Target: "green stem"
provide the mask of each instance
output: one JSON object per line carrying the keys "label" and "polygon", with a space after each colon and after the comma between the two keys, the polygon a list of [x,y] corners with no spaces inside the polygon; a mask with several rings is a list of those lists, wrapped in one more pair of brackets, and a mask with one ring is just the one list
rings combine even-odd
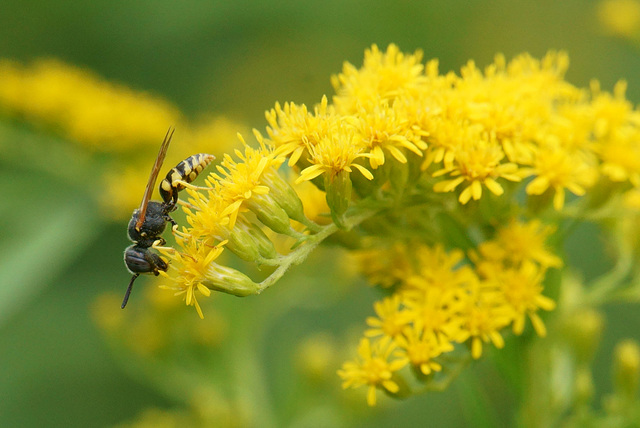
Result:
{"label": "green stem", "polygon": [[312,221],[305,216],[299,220],[298,221],[310,231],[314,233],[318,233],[322,230],[322,226]]}
{"label": "green stem", "polygon": [[618,259],[614,267],[607,273],[601,276],[592,282],[585,297],[587,302],[593,305],[599,306],[606,302],[612,295],[615,290],[627,279],[633,267],[634,263],[632,252],[628,249],[623,247],[621,251]]}
{"label": "green stem", "polygon": [[[302,263],[315,248],[323,241],[334,233],[340,230],[337,225],[333,223],[323,227],[317,234],[306,237],[304,244],[300,246],[288,255],[282,258],[282,262],[275,271],[259,284],[255,294],[260,294],[278,281],[288,270],[292,266]],[[351,229],[365,220],[371,217],[379,212],[379,210],[364,210],[345,219],[345,225],[347,229]]]}

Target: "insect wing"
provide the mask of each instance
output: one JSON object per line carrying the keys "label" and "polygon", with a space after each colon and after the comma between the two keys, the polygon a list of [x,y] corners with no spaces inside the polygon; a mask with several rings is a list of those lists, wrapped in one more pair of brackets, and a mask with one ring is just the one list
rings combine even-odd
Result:
{"label": "insect wing", "polygon": [[147,207],[154,189],[157,178],[161,168],[168,149],[169,144],[175,130],[173,127],[170,127],[167,132],[163,141],[160,149],[150,174],[142,201],[139,210],[138,219],[135,226],[138,231],[144,222],[146,215]]}

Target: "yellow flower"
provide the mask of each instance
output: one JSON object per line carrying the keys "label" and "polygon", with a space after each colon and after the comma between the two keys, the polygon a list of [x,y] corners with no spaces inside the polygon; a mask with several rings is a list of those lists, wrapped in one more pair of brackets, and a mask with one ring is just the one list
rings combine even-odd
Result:
{"label": "yellow flower", "polygon": [[462,334],[461,325],[464,320],[460,315],[461,303],[457,296],[459,290],[451,290],[443,291],[435,288],[431,288],[421,293],[411,292],[407,292],[403,293],[403,303],[406,307],[408,312],[411,316],[412,323],[425,330],[434,332],[438,336],[445,335],[449,340],[458,341]]}
{"label": "yellow flower", "polygon": [[637,39],[640,32],[640,1],[636,0],[602,0],[598,6],[598,17],[602,26],[610,33],[616,35],[626,38]]}
{"label": "yellow flower", "polygon": [[453,293],[455,296],[459,290],[463,289],[475,280],[473,272],[469,267],[464,265],[464,252],[457,249],[446,251],[442,245],[438,244],[432,247],[421,245],[412,249],[415,255],[416,263],[415,274],[405,274],[405,285],[403,290],[410,290],[415,289],[423,291],[427,291],[430,289],[437,289],[445,293]]}
{"label": "yellow flower", "polygon": [[190,207],[183,207],[183,211],[187,214],[187,222],[191,226],[188,230],[189,234],[195,237],[203,239],[208,243],[213,244],[207,240],[212,239],[220,241],[228,239],[231,232],[235,226],[242,201],[243,200],[231,201],[224,198],[216,191],[220,186],[215,184],[210,191],[205,194],[188,189],[186,190],[189,196],[188,202]]}
{"label": "yellow flower", "polygon": [[308,181],[326,173],[331,180],[340,173],[344,171],[351,173],[354,166],[357,169],[369,180],[373,179],[373,176],[369,170],[355,162],[360,158],[367,156],[362,146],[358,146],[355,141],[356,137],[352,132],[344,132],[322,138],[315,146],[309,147],[310,157],[309,161],[312,165],[302,170],[299,177],[296,182]]}
{"label": "yellow flower", "polygon": [[412,270],[409,259],[409,252],[414,250],[400,243],[395,243],[390,247],[377,247],[365,250],[357,251],[355,255],[358,262],[358,267],[367,279],[371,285],[378,285],[385,288],[390,287],[404,281]]}
{"label": "yellow flower", "polygon": [[185,208],[187,215],[187,221],[191,226],[189,233],[198,237],[214,237],[220,240],[229,239],[230,234],[234,228],[238,217],[243,212],[251,208],[250,204],[260,197],[269,193],[269,187],[264,183],[265,177],[279,167],[284,160],[264,145],[257,149],[252,148],[245,144],[244,151],[235,150],[235,154],[239,161],[234,160],[230,155],[225,155],[217,169],[218,173],[212,173],[207,180],[208,188],[204,192],[198,192],[188,189],[190,197],[188,202],[195,211]]}
{"label": "yellow flower", "polygon": [[482,195],[482,185],[486,187],[497,196],[504,194],[504,188],[495,180],[502,178],[512,181],[520,181],[521,177],[518,172],[518,166],[514,163],[500,163],[505,156],[501,147],[494,140],[483,138],[480,134],[476,138],[454,149],[454,164],[450,167],[437,171],[432,175],[436,177],[448,174],[455,178],[439,182],[434,185],[434,192],[449,192],[455,190],[463,181],[468,183],[467,187],[461,192],[458,199],[460,203],[465,204],[472,198],[477,201]]}
{"label": "yellow flower", "polygon": [[400,388],[398,384],[393,379],[394,373],[404,367],[407,363],[407,358],[395,358],[391,359],[391,355],[396,348],[394,342],[386,338],[375,341],[372,345],[368,338],[362,338],[358,350],[359,358],[354,361],[349,361],[344,363],[341,370],[338,371],[339,376],[343,379],[343,388],[356,388],[366,385],[368,386],[367,397],[367,403],[371,406],[376,405],[376,388],[381,388],[393,394],[398,392]]}
{"label": "yellow flower", "polygon": [[540,220],[535,219],[525,223],[513,220],[508,224],[497,231],[496,236],[493,240],[487,241],[479,245],[478,249],[481,255],[487,260],[500,261],[506,260],[516,264],[524,262],[533,261],[544,267],[559,267],[563,265],[561,259],[548,250],[545,243],[549,237],[554,233],[556,227],[543,225]]}
{"label": "yellow flower", "polygon": [[554,192],[553,205],[556,210],[561,210],[565,202],[565,189],[578,196],[584,195],[587,189],[593,185],[597,178],[597,170],[585,154],[578,152],[571,152],[557,146],[539,147],[536,152],[533,167],[522,170],[524,174],[536,176],[525,188],[528,195],[541,195],[551,188]]}
{"label": "yellow flower", "polygon": [[514,333],[519,335],[523,332],[525,323],[525,316],[529,316],[537,334],[542,337],[546,336],[546,329],[543,322],[536,312],[541,309],[549,311],[555,309],[555,302],[549,298],[542,295],[543,289],[544,270],[533,263],[529,262],[525,262],[518,268],[506,269],[498,274],[497,279],[500,285],[500,289],[508,306],[513,322],[513,329]]}
{"label": "yellow flower", "polygon": [[218,258],[223,250],[224,241],[216,246],[212,246],[198,242],[192,237],[187,235],[183,238],[178,235],[176,241],[183,251],[178,251],[171,248],[158,248],[162,253],[172,261],[171,267],[169,272],[160,271],[161,275],[175,283],[175,285],[168,286],[166,285],[161,287],[175,291],[175,295],[184,295],[186,305],[195,307],[200,318],[204,318],[201,308],[197,300],[197,292],[206,297],[210,296],[211,292],[204,284],[207,280],[208,272],[214,260]]}
{"label": "yellow flower", "polygon": [[370,111],[360,110],[353,121],[358,136],[362,141],[369,155],[369,161],[372,169],[376,169],[385,163],[385,151],[389,153],[400,163],[407,163],[407,158],[404,151],[408,150],[422,157],[422,151],[428,146],[420,138],[415,136],[410,128],[408,119],[402,116],[398,110],[383,103]]}
{"label": "yellow flower", "polygon": [[469,290],[469,294],[463,303],[463,307],[460,314],[462,319],[461,334],[457,341],[461,342],[471,339],[471,354],[474,359],[480,358],[482,354],[482,346],[483,342],[491,342],[496,348],[501,349],[504,345],[504,340],[500,332],[505,327],[509,324],[510,319],[507,312],[504,307],[504,302],[503,297],[500,293],[493,290],[485,284],[481,284]]}
{"label": "yellow flower", "polygon": [[612,131],[609,137],[600,144],[598,150],[602,163],[601,167],[602,173],[614,182],[630,181],[633,186],[640,186],[640,127],[634,126],[621,126]]}
{"label": "yellow flower", "polygon": [[447,352],[453,351],[454,346],[443,336],[438,337],[432,330],[425,330],[416,323],[411,326],[405,328],[402,335],[396,337],[395,341],[404,354],[405,353],[410,363],[415,367],[419,369],[422,374],[428,375],[434,372],[438,372],[442,370],[442,365],[433,360],[440,355]]}
{"label": "yellow flower", "polygon": [[277,103],[275,108],[265,113],[269,125],[266,130],[272,143],[282,155],[289,157],[289,165],[293,167],[307,150],[332,134],[339,127],[340,117],[336,115],[333,106],[328,106],[327,96],[323,96],[321,103],[314,110],[313,114],[309,113],[305,105],[297,105],[293,103],[285,103],[283,108]]}
{"label": "yellow flower", "polygon": [[423,52],[417,51],[412,55],[403,54],[396,45],[390,44],[383,54],[376,45],[365,51],[365,55],[363,67],[359,69],[348,63],[344,64],[342,73],[332,77],[332,82],[337,94],[334,98],[334,102],[340,114],[353,114],[362,107],[367,108],[377,105],[382,101],[392,101],[406,93],[410,94],[417,92],[426,79],[422,74],[424,67],[421,63]]}
{"label": "yellow flower", "polygon": [[273,157],[266,151],[258,151],[246,146],[244,155],[239,149],[235,151],[236,156],[241,160],[236,162],[231,156],[226,155],[218,168],[219,174],[214,175],[218,180],[219,188],[218,190],[223,198],[231,201],[244,200],[248,200],[258,195],[264,195],[269,193],[269,188],[262,183],[262,177],[268,169],[272,168],[277,163]]}
{"label": "yellow flower", "polygon": [[374,309],[378,317],[367,317],[367,323],[371,328],[365,332],[365,336],[369,337],[373,337],[381,335],[394,338],[399,335],[410,320],[408,313],[401,308],[401,298],[399,294],[395,294],[378,302],[374,302]]}

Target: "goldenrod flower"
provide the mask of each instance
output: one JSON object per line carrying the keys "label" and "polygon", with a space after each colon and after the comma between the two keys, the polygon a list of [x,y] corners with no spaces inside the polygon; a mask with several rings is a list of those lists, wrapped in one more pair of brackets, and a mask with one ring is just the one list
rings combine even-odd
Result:
{"label": "goldenrod flower", "polygon": [[538,266],[531,262],[525,262],[518,268],[506,269],[498,273],[496,279],[500,285],[500,290],[503,295],[509,311],[513,320],[513,329],[514,333],[519,335],[523,332],[525,323],[525,316],[529,317],[537,334],[542,337],[546,336],[546,329],[543,322],[536,312],[541,309],[549,311],[555,309],[555,302],[546,296],[542,295],[543,289],[544,270]]}
{"label": "goldenrod flower", "polygon": [[504,194],[504,189],[497,179],[502,178],[512,181],[520,181],[521,177],[518,173],[518,165],[510,162],[500,163],[505,156],[501,147],[494,141],[484,139],[480,134],[458,147],[453,150],[455,160],[452,166],[436,171],[433,175],[437,177],[443,175],[448,174],[456,178],[435,183],[434,192],[447,192],[455,190],[457,186],[466,181],[467,186],[460,194],[458,199],[461,204],[465,204],[472,198],[477,201],[482,195],[482,185],[486,187],[494,194],[498,196]]}
{"label": "goldenrod flower", "polygon": [[365,332],[365,336],[372,337],[383,335],[391,338],[395,338],[400,334],[411,319],[407,311],[401,308],[401,296],[395,293],[393,296],[386,298],[381,301],[374,303],[374,307],[377,317],[367,317],[367,323],[371,328]]}
{"label": "goldenrod flower", "polygon": [[[523,334],[528,317],[537,335],[546,336],[547,327],[539,314],[555,309],[556,302],[544,294],[545,277],[551,268],[561,268],[564,262],[551,249],[561,245],[562,236],[553,236],[557,225],[566,218],[589,218],[595,205],[601,210],[592,217],[612,218],[624,197],[629,204],[640,198],[640,112],[625,99],[625,82],[616,83],[612,94],[602,91],[595,80],[587,90],[564,81],[569,56],[561,52],[551,52],[539,60],[525,53],[509,61],[501,54],[482,70],[471,60],[458,72],[440,73],[436,59],[422,66],[420,53],[404,54],[393,44],[383,52],[374,45],[366,53],[363,67],[345,64],[341,73],[333,78],[336,97],[323,96],[313,108],[293,103],[276,104],[267,114],[266,139],[256,130],[257,149],[247,146],[225,157],[201,187],[190,186],[185,192],[189,199],[183,203],[187,225],[175,231],[177,249],[160,249],[173,262],[167,273],[179,294],[202,315],[196,296],[220,291],[239,296],[262,293],[327,239],[358,255],[361,271],[371,284],[386,287],[386,297],[375,303],[355,360],[346,362],[339,372],[344,388],[368,387],[367,403],[375,405],[377,388],[397,397],[409,387],[402,375],[412,372],[425,389],[454,372],[445,369],[454,359],[480,359],[487,344],[499,349],[505,345],[504,334]],[[244,261],[271,268],[259,283],[238,270],[216,263],[223,246]],[[617,265],[616,278],[630,278],[632,261]],[[623,255],[633,261],[630,251],[620,239]],[[566,192],[574,194],[577,203],[566,204]],[[409,363],[413,370],[398,372]],[[456,198],[443,193],[457,191]],[[552,199],[555,210],[546,209]]]}
{"label": "goldenrod flower", "polygon": [[306,105],[297,105],[293,103],[285,103],[283,108],[277,102],[275,108],[266,112],[266,118],[269,124],[266,130],[273,145],[278,148],[279,153],[289,157],[289,165],[293,167],[308,149],[334,133],[340,125],[341,121],[340,116],[336,115],[333,106],[329,107],[327,97],[323,96],[321,103],[314,109],[314,114],[308,112]]}
{"label": "goldenrod flower", "polygon": [[429,288],[435,288],[444,291],[450,291],[460,288],[473,279],[473,275],[464,264],[464,252],[458,249],[446,251],[442,244],[438,244],[432,247],[421,245],[414,249],[416,264],[416,275],[412,277],[406,277],[406,282],[407,288],[420,288],[426,290]]}
{"label": "goldenrod flower", "polygon": [[99,151],[112,151],[129,149],[141,145],[156,145],[158,141],[158,130],[181,121],[181,115],[177,109],[161,98],[142,92],[136,92],[122,85],[107,82],[88,70],[65,64],[53,59],[44,59],[27,66],[4,60],[0,62],[0,111],[23,117],[29,120],[44,123],[60,129],[72,139],[86,146]]}
{"label": "goldenrod flower", "polygon": [[420,62],[422,58],[422,52],[418,51],[411,55],[403,54],[396,45],[390,44],[383,54],[376,45],[365,51],[364,66],[359,69],[348,63],[344,64],[342,73],[332,77],[332,82],[337,94],[333,101],[341,114],[351,114],[357,112],[362,105],[366,108],[376,105],[381,101],[392,101],[404,94],[418,92],[422,83],[426,80],[422,73],[424,67]]}
{"label": "goldenrod flower", "polygon": [[308,160],[311,165],[300,172],[300,177],[295,181],[299,182],[312,180],[322,174],[327,174],[328,179],[331,180],[342,172],[352,173],[352,166],[359,171],[369,180],[373,179],[372,173],[366,168],[355,161],[360,158],[368,156],[364,151],[364,147],[356,143],[357,136],[352,132],[345,130],[343,132],[322,138],[316,145],[309,147],[310,157]]}
{"label": "goldenrod flower", "polygon": [[434,360],[436,358],[444,353],[453,351],[454,347],[452,343],[447,340],[445,336],[438,336],[431,330],[426,330],[418,324],[414,324],[404,329],[403,334],[395,338],[396,343],[400,349],[407,357],[409,361],[414,367],[418,368],[423,375],[429,375],[433,372],[438,372],[442,370],[442,365]]}
{"label": "goldenrod flower", "polygon": [[208,272],[214,260],[218,258],[223,250],[224,242],[216,246],[212,246],[194,241],[193,237],[187,236],[184,238],[177,237],[176,239],[183,251],[178,251],[171,249],[158,248],[168,257],[172,260],[171,270],[176,270],[177,274],[171,275],[166,272],[160,271],[161,275],[171,280],[175,285],[162,287],[168,289],[175,290],[177,295],[184,295],[185,302],[189,307],[194,305],[200,318],[205,318],[196,297],[197,293],[209,298],[211,291],[203,283],[207,280]]}
{"label": "goldenrod flower", "polygon": [[435,288],[431,288],[421,293],[411,292],[403,293],[403,302],[411,316],[412,323],[422,328],[426,331],[431,331],[439,336],[443,336],[452,341],[464,342],[467,336],[463,330],[462,324],[464,320],[461,315],[461,302],[457,296],[462,290],[451,290],[443,291]]}
{"label": "goldenrod flower", "polygon": [[353,124],[356,129],[357,138],[361,140],[369,156],[369,161],[372,169],[376,169],[385,163],[385,151],[389,153],[400,163],[407,163],[406,150],[410,151],[422,157],[422,151],[428,146],[419,137],[413,134],[407,118],[402,116],[400,112],[384,103],[369,111],[363,109],[355,114]]}
{"label": "goldenrod flower", "polygon": [[368,280],[371,285],[378,285],[382,287],[387,288],[400,283],[407,279],[407,272],[411,272],[411,264],[409,258],[409,251],[413,250],[400,243],[393,243],[395,244],[388,248],[382,247],[377,247],[359,251],[355,253],[359,270]]}
{"label": "goldenrod flower", "polygon": [[640,186],[640,127],[636,126],[622,126],[613,130],[607,139],[602,141],[598,148],[600,157],[602,160],[601,172],[612,181],[617,182],[629,181],[634,186]]}
{"label": "goldenrod flower", "polygon": [[457,341],[462,341],[471,340],[471,355],[475,360],[481,357],[483,343],[492,343],[496,348],[500,349],[504,347],[504,339],[501,334],[501,330],[505,328],[509,323],[510,319],[507,312],[504,307],[504,303],[502,294],[491,290],[489,291],[482,289],[487,285],[483,284],[473,288],[463,303],[463,308],[460,315],[463,321],[461,331],[461,336]]}
{"label": "goldenrod flower", "polygon": [[505,261],[519,265],[520,263],[532,261],[538,263],[544,268],[551,267],[558,267],[562,266],[562,260],[547,249],[546,242],[556,229],[553,226],[543,225],[540,220],[535,219],[525,223],[513,220],[505,226],[498,229],[494,239],[481,243],[478,248],[479,252],[486,260],[501,261]]}
{"label": "goldenrod flower", "polygon": [[551,188],[554,192],[553,205],[556,210],[560,210],[564,207],[565,199],[565,189],[577,196],[583,196],[588,188],[595,183],[597,176],[597,171],[594,166],[586,156],[579,152],[570,152],[558,146],[551,146],[547,147],[540,147],[536,152],[533,167],[523,170],[524,173],[536,176],[525,188],[528,195],[541,195]]}
{"label": "goldenrod flower", "polygon": [[407,364],[407,358],[395,358],[391,356],[396,347],[395,343],[388,339],[384,339],[378,340],[372,345],[368,338],[362,338],[358,350],[359,359],[353,361],[345,362],[342,367],[338,372],[339,376],[343,379],[343,388],[356,388],[364,385],[368,385],[367,402],[370,406],[376,405],[376,388],[381,388],[393,394],[399,392],[399,385],[393,379],[394,373],[399,370]]}

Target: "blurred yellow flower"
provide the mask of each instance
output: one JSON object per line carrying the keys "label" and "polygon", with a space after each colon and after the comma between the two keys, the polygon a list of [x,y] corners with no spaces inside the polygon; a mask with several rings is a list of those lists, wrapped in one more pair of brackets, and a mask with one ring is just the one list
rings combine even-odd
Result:
{"label": "blurred yellow flower", "polygon": [[376,341],[373,346],[368,338],[362,338],[358,350],[359,359],[353,361],[345,362],[338,373],[343,380],[343,388],[356,388],[364,385],[368,385],[367,402],[370,406],[376,405],[376,388],[380,388],[392,393],[397,393],[401,387],[393,380],[394,372],[398,371],[407,364],[407,358],[394,358],[392,354],[396,346],[392,341],[384,339]]}
{"label": "blurred yellow flower", "polygon": [[75,141],[97,151],[121,151],[144,145],[158,145],[158,131],[182,120],[180,111],[162,98],[143,92],[137,92],[125,86],[106,81],[86,69],[75,67],[53,59],[41,59],[27,66],[5,60],[0,61],[0,107],[0,111],[32,121],[44,123],[58,129]]}
{"label": "blurred yellow flower", "polygon": [[603,0],[598,5],[597,13],[601,24],[606,31],[610,33],[624,38],[635,39],[637,40],[640,33],[640,1],[636,0]]}

